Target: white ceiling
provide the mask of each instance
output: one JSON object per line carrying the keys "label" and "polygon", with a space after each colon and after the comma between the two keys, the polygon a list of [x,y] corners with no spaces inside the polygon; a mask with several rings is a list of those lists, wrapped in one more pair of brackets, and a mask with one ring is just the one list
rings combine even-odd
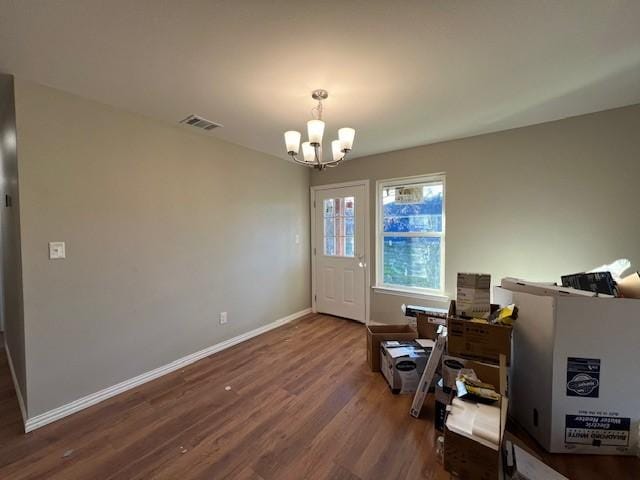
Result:
{"label": "white ceiling", "polygon": [[251,1],[93,0],[37,1],[0,0],[0,70],[173,124],[193,112],[225,126],[207,134],[285,158],[282,131],[289,129],[303,130],[313,104],[309,91],[323,87],[331,93],[324,110],[327,124],[325,150],[341,125],[357,128],[354,157],[552,120],[640,102],[640,0],[543,0],[335,1],[255,0]]}

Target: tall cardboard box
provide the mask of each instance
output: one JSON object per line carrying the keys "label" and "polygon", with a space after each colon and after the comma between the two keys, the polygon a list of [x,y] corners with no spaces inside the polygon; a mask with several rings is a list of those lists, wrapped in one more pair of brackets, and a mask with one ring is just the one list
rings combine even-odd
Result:
{"label": "tall cardboard box", "polygon": [[501,400],[491,405],[483,405],[478,403],[457,398],[453,400],[445,421],[444,436],[444,469],[464,480],[499,480],[503,478],[502,446],[507,418],[508,400],[506,393],[506,359],[503,355],[500,367],[469,362],[469,368],[473,368],[482,380],[497,386],[497,390],[503,395]]}
{"label": "tall cardboard box", "polygon": [[500,386],[500,371],[498,365],[493,365],[443,354],[441,371],[442,377],[435,385],[435,399],[434,420],[435,428],[439,431],[443,431],[444,425],[446,408],[450,403],[455,393],[456,386],[455,382],[460,369],[465,368],[472,369],[481,381],[491,384],[498,390]]}
{"label": "tall cardboard box", "polygon": [[389,340],[395,340],[399,341],[410,340],[416,340],[418,333],[411,325],[367,325],[367,361],[371,371],[376,372],[380,371],[380,345],[382,341]]}
{"label": "tall cardboard box", "polygon": [[520,291],[512,292],[508,299],[504,288],[496,296],[506,303],[516,303],[520,312],[514,326],[510,411],[516,420],[547,450],[554,453],[567,453],[632,455],[638,453],[640,418],[640,377],[638,370],[640,343],[640,300],[630,299],[556,295],[536,295]]}
{"label": "tall cardboard box", "polygon": [[[503,471],[501,446],[504,434],[507,416],[507,398],[496,407],[498,419],[493,422],[498,422],[497,443],[489,442],[480,443],[475,439],[457,432],[451,427],[452,413],[449,414],[445,423],[444,440],[444,467],[446,471],[451,473],[462,479],[469,480],[500,480],[504,478]],[[457,398],[454,402],[454,406],[459,401]]]}

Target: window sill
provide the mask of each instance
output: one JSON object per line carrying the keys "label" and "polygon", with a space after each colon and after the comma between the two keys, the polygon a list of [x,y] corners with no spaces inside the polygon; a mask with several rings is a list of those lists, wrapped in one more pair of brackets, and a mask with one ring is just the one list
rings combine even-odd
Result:
{"label": "window sill", "polygon": [[372,289],[377,293],[400,296],[419,299],[422,300],[429,300],[439,302],[449,302],[450,298],[443,293],[424,293],[413,290],[397,288],[385,286],[373,286]]}

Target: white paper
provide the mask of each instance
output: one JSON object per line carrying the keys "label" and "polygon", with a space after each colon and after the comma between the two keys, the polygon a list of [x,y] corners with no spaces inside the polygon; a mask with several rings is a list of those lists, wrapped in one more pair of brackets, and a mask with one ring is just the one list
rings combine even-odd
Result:
{"label": "white paper", "polygon": [[567,478],[554,470],[521,448],[514,444],[514,456],[518,478],[525,480],[568,480]]}
{"label": "white paper", "polygon": [[411,355],[409,354],[413,352],[413,349],[408,348],[404,347],[400,347],[396,348],[391,348],[387,350],[392,358],[396,358]]}
{"label": "white paper", "polygon": [[452,402],[451,409],[446,421],[446,425],[449,430],[476,441],[481,444],[493,449],[497,451],[499,447],[500,429],[500,407],[493,405],[486,405],[454,398]]}
{"label": "white paper", "polygon": [[435,341],[430,339],[417,339],[416,341],[421,347],[426,348],[433,348],[435,344]]}

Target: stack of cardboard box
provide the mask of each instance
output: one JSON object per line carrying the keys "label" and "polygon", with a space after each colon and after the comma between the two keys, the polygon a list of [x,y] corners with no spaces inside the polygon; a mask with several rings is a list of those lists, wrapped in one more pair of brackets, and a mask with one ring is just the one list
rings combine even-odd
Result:
{"label": "stack of cardboard box", "polygon": [[[468,479],[499,479],[502,470],[501,459],[501,448],[505,427],[508,404],[506,389],[507,368],[511,357],[511,338],[512,328],[508,326],[478,322],[470,319],[487,318],[492,310],[489,293],[491,278],[488,274],[460,273],[458,277],[457,297],[447,321],[447,348],[442,360],[442,381],[436,388],[435,424],[444,434],[444,466],[447,471]],[[481,381],[493,385],[502,398],[493,405],[483,405],[456,397],[456,378],[462,368],[473,370]]]}
{"label": "stack of cardboard box", "polygon": [[400,325],[368,325],[367,330],[367,359],[372,372],[381,371],[393,393],[414,393],[421,377],[430,354],[434,343],[428,341],[436,338],[438,330],[446,327],[446,323],[450,312],[446,309],[412,306],[403,306],[406,317],[416,317],[417,329],[408,324]]}
{"label": "stack of cardboard box", "polygon": [[391,340],[400,341],[406,341],[415,340],[418,336],[417,330],[409,325],[369,325],[367,328],[367,361],[372,372],[379,372],[381,369],[381,361],[380,351],[382,342]]}
{"label": "stack of cardboard box", "polygon": [[444,428],[444,469],[458,478],[470,480],[497,480],[502,477],[502,448],[507,416],[508,399],[506,395],[506,383],[503,379],[502,369],[506,368],[504,364],[499,368],[492,366],[483,366],[470,362],[466,367],[473,369],[484,382],[494,385],[502,395],[501,399],[493,404],[485,404],[453,397],[451,404],[447,409],[447,415]]}

